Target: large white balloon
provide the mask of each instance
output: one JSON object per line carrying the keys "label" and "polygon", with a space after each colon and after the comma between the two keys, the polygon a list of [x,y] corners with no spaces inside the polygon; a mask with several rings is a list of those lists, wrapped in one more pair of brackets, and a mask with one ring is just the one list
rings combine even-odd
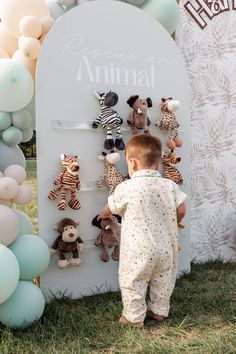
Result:
{"label": "large white balloon", "polygon": [[44,16],[48,16],[49,12],[48,8],[44,0],[0,0],[0,16],[3,23],[8,27],[9,31],[15,35],[16,37],[20,37],[19,23],[22,17],[30,15],[34,16],[39,19]]}
{"label": "large white balloon", "polygon": [[0,244],[2,244],[6,246],[9,246],[16,238],[19,231],[19,222],[16,214],[9,207],[2,205],[0,205],[0,226],[1,224],[0,231]]}
{"label": "large white balloon", "polygon": [[0,171],[4,171],[9,165],[16,164],[22,166],[24,169],[26,166],[26,161],[23,153],[19,147],[17,146],[15,146],[11,147],[6,144],[0,139]]}
{"label": "large white balloon", "polygon": [[15,197],[18,193],[19,191],[19,187],[17,183],[14,178],[8,177],[2,177],[0,180],[0,199],[6,200],[10,200]]}
{"label": "large white balloon", "polygon": [[66,13],[65,9],[61,5],[56,2],[56,0],[45,0],[49,9],[50,15],[55,21],[57,19]]}
{"label": "large white balloon", "polygon": [[13,178],[18,184],[22,184],[25,181],[26,177],[26,173],[25,169],[21,166],[15,164],[7,167],[4,172],[4,176]]}
{"label": "large white balloon", "polygon": [[30,186],[23,184],[19,186],[19,189],[18,194],[11,200],[16,204],[20,205],[24,205],[28,204],[31,200],[32,196],[32,191]]}
{"label": "large white balloon", "polygon": [[24,65],[20,63],[10,59],[0,59],[0,111],[13,112],[21,109],[25,107],[31,100],[33,96],[34,90],[34,83],[31,75]]}

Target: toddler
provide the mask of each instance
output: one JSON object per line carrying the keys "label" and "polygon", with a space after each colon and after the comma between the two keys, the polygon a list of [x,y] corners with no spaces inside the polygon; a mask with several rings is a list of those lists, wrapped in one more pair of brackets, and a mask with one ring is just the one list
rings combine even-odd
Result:
{"label": "toddler", "polygon": [[[177,223],[181,221],[185,214],[185,202],[186,196],[175,183],[168,179],[162,177],[158,171],[162,152],[161,141],[156,137],[148,135],[136,135],[129,140],[125,151],[130,179],[118,185],[112,195],[108,199],[108,203],[97,219],[110,218],[112,214],[118,214],[122,216],[119,274],[119,282],[122,296],[123,312],[119,322],[125,324],[132,324],[138,327],[142,327],[146,316],[161,322],[168,316],[170,304],[170,298],[174,288],[176,277],[178,242],[178,230]],[[148,306],[145,300],[148,284],[150,290]]]}

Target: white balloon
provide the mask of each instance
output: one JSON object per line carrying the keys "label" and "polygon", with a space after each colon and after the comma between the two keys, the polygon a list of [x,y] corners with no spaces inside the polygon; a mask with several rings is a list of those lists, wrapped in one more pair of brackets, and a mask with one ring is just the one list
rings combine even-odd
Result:
{"label": "white balloon", "polygon": [[34,90],[34,82],[30,73],[26,67],[22,64],[16,61],[9,59],[0,59],[0,111],[13,112],[21,109],[25,107],[31,100],[33,96]]}
{"label": "white balloon", "polygon": [[30,186],[23,184],[19,186],[19,190],[18,194],[11,200],[16,204],[21,205],[25,205],[29,203],[31,201],[32,195],[32,191]]}
{"label": "white balloon", "polygon": [[75,3],[75,0],[57,0],[57,3],[61,5],[68,6],[69,6]]}
{"label": "white balloon", "polygon": [[58,19],[60,17],[66,13],[64,12],[66,12],[64,8],[55,1],[57,0],[45,0],[45,1],[47,4],[49,9],[50,15],[54,20]]}
{"label": "white balloon", "polygon": [[26,177],[26,172],[24,168],[22,166],[14,164],[7,167],[4,172],[4,176],[13,178],[18,184],[22,184],[25,181]]}
{"label": "white balloon", "polygon": [[4,200],[0,199],[0,204],[3,205],[8,206],[6,207],[12,208],[13,202],[10,200]]}
{"label": "white balloon", "polygon": [[15,197],[18,193],[19,191],[19,187],[17,183],[13,178],[9,177],[2,177],[0,180],[0,199],[6,200],[10,200]]}
{"label": "white balloon", "polygon": [[0,231],[0,244],[2,244],[6,246],[9,246],[16,238],[19,231],[19,223],[17,215],[8,207],[3,205],[0,205],[0,226],[1,224]]}
{"label": "white balloon", "polygon": [[15,146],[11,147],[6,144],[0,139],[0,171],[4,171],[9,165],[16,164],[21,166],[25,168],[26,166],[26,161],[23,153],[19,147],[17,146]]}

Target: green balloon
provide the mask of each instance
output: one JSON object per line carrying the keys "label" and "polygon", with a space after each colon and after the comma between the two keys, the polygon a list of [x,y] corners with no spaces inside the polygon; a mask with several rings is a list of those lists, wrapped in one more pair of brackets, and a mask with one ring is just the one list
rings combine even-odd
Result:
{"label": "green balloon", "polygon": [[33,136],[33,129],[30,127],[21,131],[22,133],[22,142],[27,142],[31,140]]}
{"label": "green balloon", "polygon": [[19,223],[19,231],[18,236],[26,234],[32,234],[33,232],[33,225],[29,217],[24,213],[18,210],[14,210],[14,211],[17,215]]}
{"label": "green balloon", "polygon": [[6,326],[13,329],[21,329],[25,328],[29,326],[36,321],[40,319],[44,311],[45,305],[45,300],[41,289],[32,283],[27,281],[19,281],[19,282],[14,292],[7,301],[0,305],[0,321]]}
{"label": "green balloon", "polygon": [[9,146],[6,144],[1,140],[0,141],[0,171],[4,171],[9,165],[16,164],[21,166],[24,168],[26,168],[26,161],[23,153],[19,147],[17,146]]}
{"label": "green balloon", "polygon": [[32,118],[30,114],[27,110],[23,109],[24,110],[17,111],[12,114],[12,123],[15,127],[23,130],[29,128],[31,125]]}
{"label": "green balloon", "polygon": [[20,280],[31,280],[44,272],[48,266],[50,259],[50,254],[48,245],[39,237],[33,235],[25,234],[27,235],[22,235],[15,240],[9,247],[16,257],[18,261],[20,268]]}
{"label": "green balloon", "polygon": [[15,290],[19,280],[19,277],[20,271],[18,262],[14,254],[5,246],[1,244],[0,245],[0,304],[6,301],[12,294]]}
{"label": "green balloon", "polygon": [[10,127],[11,123],[11,117],[10,113],[4,112],[0,112],[0,130],[4,130]]}
{"label": "green balloon", "polygon": [[179,20],[180,14],[180,10],[176,0],[149,0],[142,5],[142,9],[148,13],[156,19],[169,33],[169,34],[173,34],[175,31]]}
{"label": "green balloon", "polygon": [[11,126],[8,129],[4,130],[3,134],[2,132],[2,138],[5,143],[10,146],[18,145],[22,141],[23,135],[20,129],[17,128],[13,126]]}

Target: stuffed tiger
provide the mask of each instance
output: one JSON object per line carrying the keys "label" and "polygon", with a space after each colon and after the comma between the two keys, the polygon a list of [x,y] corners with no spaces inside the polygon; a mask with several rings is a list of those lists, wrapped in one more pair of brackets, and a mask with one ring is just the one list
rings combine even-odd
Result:
{"label": "stuffed tiger", "polygon": [[79,167],[77,160],[78,156],[66,156],[62,153],[61,160],[62,170],[60,174],[52,183],[58,187],[54,189],[49,193],[48,198],[51,200],[57,200],[59,191],[61,193],[61,197],[58,203],[58,209],[62,211],[66,209],[67,203],[66,196],[68,192],[71,194],[71,198],[68,204],[72,209],[77,210],[81,207],[80,203],[76,196],[76,190],[80,190],[80,180],[78,175]]}
{"label": "stuffed tiger", "polygon": [[162,163],[164,168],[163,178],[168,178],[175,182],[176,184],[181,185],[183,184],[183,178],[176,166],[181,160],[181,158],[176,156],[173,150],[169,151],[171,152],[167,152],[163,155],[162,159]]}

